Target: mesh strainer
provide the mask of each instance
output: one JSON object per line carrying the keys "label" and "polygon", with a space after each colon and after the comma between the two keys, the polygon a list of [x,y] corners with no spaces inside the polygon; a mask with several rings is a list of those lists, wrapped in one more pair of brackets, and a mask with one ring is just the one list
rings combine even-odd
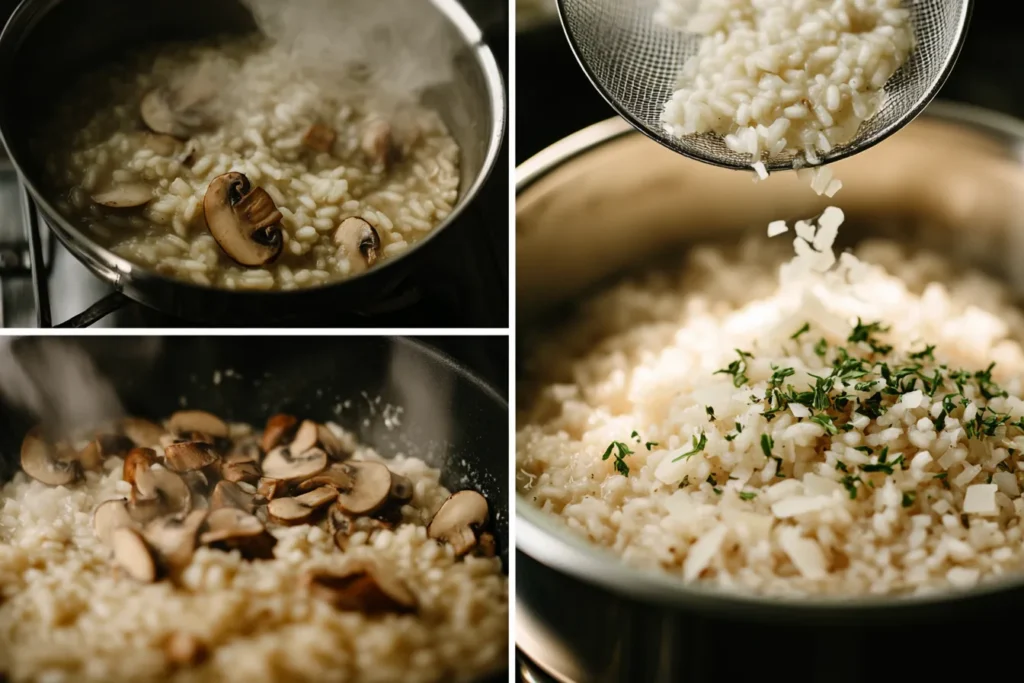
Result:
{"label": "mesh strainer", "polygon": [[[612,107],[642,133],[679,153],[715,165],[739,169],[750,168],[750,157],[728,149],[720,137],[709,134],[677,138],[664,131],[660,119],[662,108],[677,88],[677,79],[687,58],[696,54],[702,37],[663,26],[654,20],[658,0],[556,0],[568,40],[586,74]],[[836,161],[876,144],[915,118],[933,98],[948,76],[962,47],[974,0],[906,0],[918,45],[902,68],[893,75],[885,87],[887,96],[879,113],[864,122],[852,142],[834,147],[830,153],[818,155],[824,164]],[[791,169],[797,153],[779,155],[764,163],[769,170]]]}

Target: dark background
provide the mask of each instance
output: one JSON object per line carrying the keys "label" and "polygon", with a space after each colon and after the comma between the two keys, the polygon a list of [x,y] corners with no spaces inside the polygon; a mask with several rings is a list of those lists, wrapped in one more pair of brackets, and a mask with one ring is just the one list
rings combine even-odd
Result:
{"label": "dark background", "polygon": [[[516,40],[517,105],[516,118],[517,144],[514,163],[519,164],[549,145],[586,126],[614,116],[614,112],[592,86],[580,68],[567,43],[560,25],[556,22],[537,29],[520,33]],[[1016,3],[977,0],[964,49],[950,79],[939,94],[938,98],[969,103],[1024,118],[1024,90],[1020,86],[1024,63],[1019,51],[1020,31],[1024,24]]]}
{"label": "dark background", "polygon": [[450,356],[470,370],[508,400],[508,380],[509,374],[508,351],[508,337],[500,335],[481,337],[436,336],[423,336],[418,339]]}

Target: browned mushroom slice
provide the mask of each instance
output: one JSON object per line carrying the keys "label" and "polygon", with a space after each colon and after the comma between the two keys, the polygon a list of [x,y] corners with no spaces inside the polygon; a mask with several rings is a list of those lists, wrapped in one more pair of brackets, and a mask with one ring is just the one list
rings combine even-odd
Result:
{"label": "browned mushroom slice", "polygon": [[200,537],[200,543],[230,550],[237,549],[245,559],[273,559],[273,549],[277,541],[275,537],[269,533],[259,519],[236,508],[225,507],[210,513],[206,521],[207,530]]}
{"label": "browned mushroom slice", "polygon": [[166,461],[170,469],[180,473],[199,470],[216,462],[220,458],[210,443],[189,441],[171,444],[166,447],[164,453]]}
{"label": "browned mushroom slice", "polygon": [[210,499],[210,509],[213,511],[226,507],[231,507],[239,509],[251,514],[254,509],[254,496],[244,491],[235,483],[226,480],[218,483],[214,489]]}
{"label": "browned mushroom slice", "polygon": [[145,205],[153,199],[153,191],[150,186],[142,183],[126,183],[93,195],[92,202],[110,208],[133,208]]}
{"label": "browned mushroom slice", "polygon": [[393,138],[391,126],[386,120],[378,119],[368,124],[363,134],[361,142],[361,147],[368,161],[376,170],[387,170],[396,157],[396,149]]}
{"label": "browned mushroom slice", "polygon": [[239,461],[221,463],[220,470],[221,478],[227,481],[236,483],[240,482],[253,483],[257,482],[260,478],[260,470],[256,463],[250,461],[238,462]]}
{"label": "browned mushroom slice", "polygon": [[215,178],[210,184],[204,198],[204,213],[211,234],[225,253],[240,265],[251,267],[263,266],[272,262],[281,254],[284,242],[280,225],[283,216],[268,193],[262,188],[252,188],[249,179],[241,173],[233,172]]}
{"label": "browned mushroom slice", "polygon": [[185,515],[191,510],[191,491],[183,478],[174,472],[157,465],[144,469],[138,469],[135,473],[135,487],[132,492],[133,498],[127,509],[135,521],[144,524],[158,517],[169,515]]}
{"label": "browned mushroom slice", "polygon": [[346,458],[351,455],[351,451],[339,437],[325,424],[318,424],[318,440],[322,447],[332,459],[341,460]]}
{"label": "browned mushroom slice", "polygon": [[98,440],[92,440],[77,454],[77,459],[83,469],[96,472],[102,471],[105,458],[103,451]]}
{"label": "browned mushroom slice", "polygon": [[173,574],[181,571],[190,564],[195,550],[198,532],[207,517],[207,510],[194,510],[183,517],[177,516],[158,518],[147,525],[144,531],[144,537],[149,546],[157,552],[166,568]]}
{"label": "browned mushroom slice", "polygon": [[331,128],[319,123],[315,123],[309,128],[302,139],[302,144],[308,148],[317,152],[323,153],[327,153],[331,151],[337,136],[336,132]]}
{"label": "browned mushroom slice", "polygon": [[327,528],[330,533],[335,534],[339,532],[350,534],[353,527],[352,518],[336,503],[329,508],[327,515]]}
{"label": "browned mushroom slice", "polygon": [[269,502],[267,509],[268,516],[274,521],[286,525],[295,525],[309,522],[319,509],[333,501],[338,495],[337,490],[327,485],[299,496],[290,498],[278,498]]}
{"label": "browned mushroom slice", "polygon": [[334,488],[339,491],[347,491],[353,486],[353,479],[348,470],[344,465],[338,464],[333,464],[321,473],[302,482],[297,487],[299,490],[306,491],[323,486],[329,486]]}
{"label": "browned mushroom slice", "polygon": [[121,498],[106,501],[97,506],[93,513],[92,524],[94,533],[103,545],[112,548],[112,535],[115,530],[122,527],[134,527],[135,523],[128,512],[126,499]]}
{"label": "browned mushroom slice", "polygon": [[298,453],[303,453],[319,445],[319,433],[317,423],[310,420],[304,420],[297,430],[294,437],[289,445],[289,450]]}
{"label": "browned mushroom slice", "polygon": [[229,434],[227,424],[222,420],[209,412],[198,410],[184,410],[173,413],[168,421],[168,428],[177,435],[191,435],[196,432],[206,435],[215,439],[227,438]]}
{"label": "browned mushroom slice", "polygon": [[339,249],[339,256],[347,258],[351,267],[350,273],[360,273],[366,271],[377,262],[381,252],[381,244],[379,234],[368,222],[361,218],[355,217],[349,217],[342,222],[335,233],[334,240]]}
{"label": "browned mushroom slice", "polygon": [[284,482],[266,477],[261,477],[258,483],[257,495],[268,501],[272,500],[282,493],[284,489]]}
{"label": "browned mushroom slice", "polygon": [[194,635],[175,630],[164,643],[163,648],[166,661],[171,667],[182,668],[193,667],[203,662],[208,656],[208,649],[199,638]]}
{"label": "browned mushroom slice", "polygon": [[342,465],[352,480],[351,486],[345,491],[339,493],[339,504],[347,513],[355,515],[369,515],[380,509],[387,502],[391,487],[391,473],[384,464],[368,461],[349,461]]}
{"label": "browned mushroom slice", "polygon": [[188,487],[191,494],[192,505],[194,509],[204,508],[208,507],[206,496],[209,490],[209,479],[203,471],[198,470],[180,473],[180,475]]}
{"label": "browned mushroom slice", "polygon": [[142,470],[147,470],[157,462],[156,452],[152,449],[148,448],[134,448],[126,455],[123,465],[123,480],[131,484],[135,487],[137,473]]}
{"label": "browned mushroom slice", "polygon": [[400,505],[404,505],[412,500],[414,493],[414,487],[411,481],[407,477],[391,472],[391,486],[389,494],[392,501]]}
{"label": "browned mushroom slice", "polygon": [[51,486],[67,486],[79,480],[82,475],[82,468],[77,459],[63,460],[59,459],[55,448],[42,437],[41,429],[37,427],[30,430],[26,435],[22,444],[20,456],[21,467],[27,475],[44,484]]}
{"label": "browned mushroom slice", "polygon": [[326,602],[339,610],[356,611],[371,615],[387,613],[407,613],[415,611],[417,604],[416,598],[401,580],[383,567],[372,563],[354,563],[346,569],[338,572],[323,570],[308,571],[304,576],[304,581],[312,597]]}
{"label": "browned mushroom slice", "polygon": [[258,464],[260,462],[263,453],[258,442],[253,437],[246,440],[235,442],[228,453],[222,460],[226,463],[241,463],[246,462]]}
{"label": "browned mushroom slice", "polygon": [[142,582],[152,582],[156,579],[157,569],[155,559],[152,552],[141,535],[133,529],[126,527],[119,527],[112,532],[111,539],[116,563],[131,577]]}
{"label": "browned mushroom slice", "polygon": [[428,527],[428,537],[448,543],[458,557],[473,549],[477,543],[477,531],[487,523],[489,516],[487,500],[481,495],[473,490],[464,490],[451,495],[435,514]]}
{"label": "browned mushroom slice", "polygon": [[261,444],[263,451],[268,453],[284,441],[291,437],[294,433],[299,423],[297,418],[291,415],[285,414],[275,414],[268,419],[264,429]]}
{"label": "browned mushroom slice", "polygon": [[268,453],[262,464],[263,476],[288,482],[293,481],[302,481],[319,473],[327,467],[327,458],[326,453],[319,449],[312,449],[303,453],[295,455],[286,447],[278,447]]}
{"label": "browned mushroom slice", "polygon": [[142,447],[152,447],[161,444],[161,438],[166,434],[166,430],[151,421],[140,418],[129,417],[121,421],[121,430],[125,436],[132,440],[135,446]]}

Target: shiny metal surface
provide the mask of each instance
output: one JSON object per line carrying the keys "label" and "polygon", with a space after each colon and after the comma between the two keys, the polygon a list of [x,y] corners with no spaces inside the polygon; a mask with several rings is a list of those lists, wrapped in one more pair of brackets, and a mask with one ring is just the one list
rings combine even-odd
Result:
{"label": "shiny metal surface", "polygon": [[[650,138],[683,155],[715,165],[737,169],[749,168],[751,156],[730,150],[719,135],[676,136],[666,133],[660,121],[663,106],[678,88],[678,77],[686,60],[698,53],[702,36],[667,27],[654,20],[659,0],[557,0],[558,8],[571,47],[591,82],[619,114]],[[913,120],[935,96],[948,77],[964,43],[974,0],[918,0],[906,3],[917,43],[907,62],[885,84],[886,97],[879,111],[861,125],[854,139],[821,155],[822,163],[831,163],[873,146]],[[803,154],[787,153],[763,161],[769,170],[791,169]]]}
{"label": "shiny metal surface", "polygon": [[54,208],[53,196],[29,147],[34,124],[45,112],[63,81],[145,37],[150,39],[203,37],[248,24],[248,14],[236,0],[157,0],[142,4],[113,3],[99,0],[24,0],[9,20],[0,39],[0,90],[20,95],[0,100],[0,137],[46,221],[62,243],[95,274],[129,297],[173,316],[209,323],[285,320],[320,310],[354,309],[383,294],[388,294],[427,249],[443,249],[448,226],[457,223],[492,171],[500,152],[507,119],[503,80],[494,57],[479,28],[457,0],[431,0],[426,4],[435,20],[444,20],[450,40],[459,47],[453,61],[456,79],[426,92],[423,101],[439,110],[461,147],[463,175],[459,201],[451,215],[430,235],[407,252],[358,277],[319,288],[287,292],[249,293],[204,287],[166,277],[131,263],[97,244]]}
{"label": "shiny metal surface", "polygon": [[[887,234],[947,252],[960,264],[978,267],[1005,279],[1018,295],[1024,292],[1024,275],[1019,256],[1024,245],[1024,122],[968,106],[936,103],[914,124],[881,145],[833,166],[845,186],[835,200],[818,198],[792,174],[782,174],[756,185],[744,174],[709,167],[659,147],[617,119],[596,124],[534,156],[517,169],[517,301],[522,347],[588,292],[653,259],[696,243],[736,240],[741,233],[761,233],[771,219],[812,216],[826,204],[838,204],[849,216],[840,240]],[[826,667],[801,680],[862,680],[868,670],[842,653],[888,638],[924,638],[929,630],[912,628],[926,623],[938,630],[984,623],[1019,608],[1024,600],[1024,576],[1012,576],[966,592],[919,596],[848,599],[766,599],[683,582],[667,574],[635,569],[569,531],[559,520],[533,507],[525,493],[517,493],[517,641],[523,652],[557,678],[579,681],[737,680],[721,676],[726,670],[742,676],[743,667],[779,651],[780,643],[798,643]],[[749,644],[750,654],[730,659],[729,642]],[[828,663],[840,660],[845,666],[822,679]],[[520,378],[520,401],[529,378]]]}

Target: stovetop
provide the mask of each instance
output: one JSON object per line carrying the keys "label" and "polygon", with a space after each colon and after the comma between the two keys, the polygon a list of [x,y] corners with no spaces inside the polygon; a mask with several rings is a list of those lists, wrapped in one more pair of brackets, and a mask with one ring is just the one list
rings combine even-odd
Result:
{"label": "stovetop", "polygon": [[[390,295],[363,312],[342,311],[308,322],[291,320],[289,327],[370,328],[506,328],[509,320],[508,165],[508,136],[489,180],[459,219],[445,230],[446,249],[426,249],[415,268]],[[30,328],[43,326],[153,328],[196,327],[197,323],[165,315],[128,300],[87,270],[67,249],[51,236],[44,223],[40,223],[38,261],[45,264],[46,277],[34,282],[30,254],[32,233],[25,221],[24,198],[8,161],[0,157],[0,327]],[[463,1],[485,29],[485,36],[507,81],[508,67],[508,9],[498,13],[493,5]],[[40,310],[46,310],[45,299],[49,302],[50,321],[40,317]],[[0,0],[0,10],[10,3]]]}

